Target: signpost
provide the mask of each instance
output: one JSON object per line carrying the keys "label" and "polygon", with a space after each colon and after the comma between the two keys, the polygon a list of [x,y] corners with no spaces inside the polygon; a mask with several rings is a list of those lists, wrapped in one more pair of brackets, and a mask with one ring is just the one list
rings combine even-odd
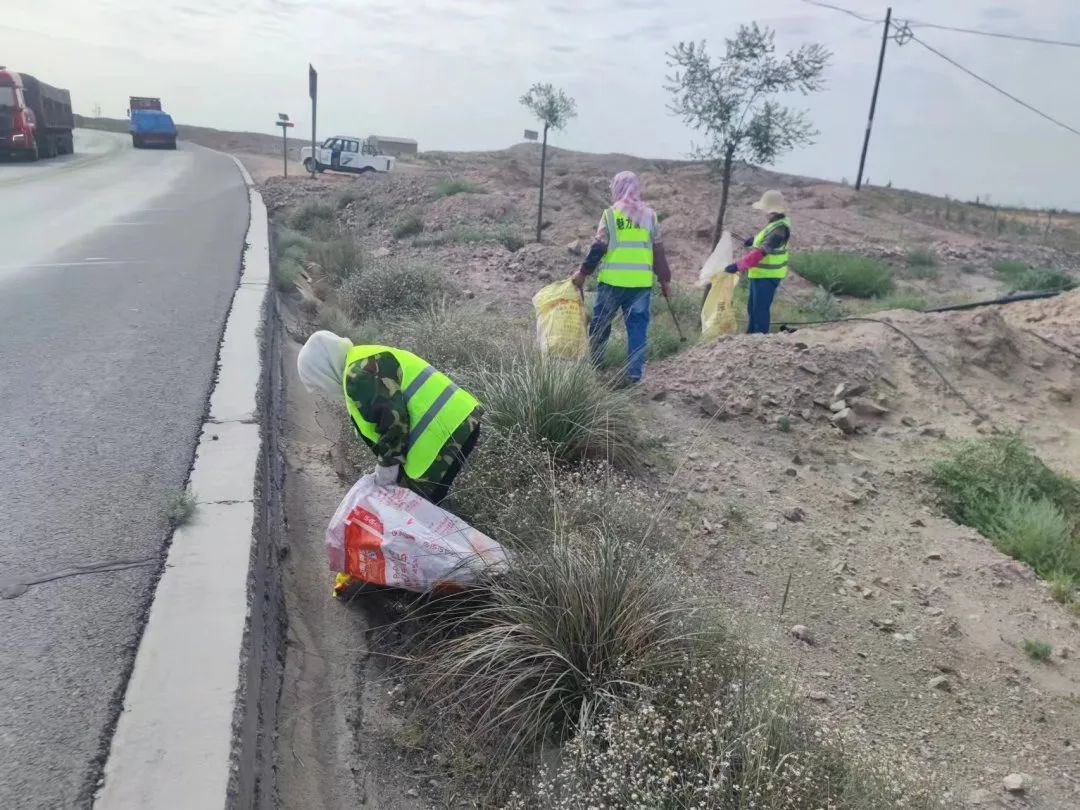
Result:
{"label": "signpost", "polygon": [[312,110],[311,158],[312,158],[311,169],[312,179],[316,174],[317,162],[316,139],[316,123],[317,93],[318,73],[309,62],[309,96],[311,100]]}
{"label": "signpost", "polygon": [[295,126],[289,119],[288,114],[282,113],[278,113],[278,121],[274,124],[282,128],[283,142],[283,173],[285,178],[287,178],[287,129]]}
{"label": "signpost", "polygon": [[526,140],[535,141],[539,139],[539,132],[527,129],[524,132],[524,137]]}

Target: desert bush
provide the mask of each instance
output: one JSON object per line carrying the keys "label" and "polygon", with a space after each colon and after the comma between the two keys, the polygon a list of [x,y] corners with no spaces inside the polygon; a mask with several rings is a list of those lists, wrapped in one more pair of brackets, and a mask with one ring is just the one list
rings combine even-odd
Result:
{"label": "desert bush", "polygon": [[279,254],[291,253],[297,255],[296,251],[303,251],[306,255],[306,251],[310,248],[312,241],[308,236],[296,230],[285,227],[277,227],[274,231],[274,240],[275,246]]}
{"label": "desert bush", "polygon": [[309,235],[316,234],[323,238],[336,231],[335,209],[326,202],[318,201],[308,201],[293,212],[289,220],[292,229]]}
{"label": "desert bush", "polygon": [[361,273],[369,263],[366,255],[358,243],[349,237],[341,237],[327,241],[317,241],[312,243],[308,250],[308,255],[317,272],[334,284],[340,284]]}
{"label": "desert bush", "polygon": [[875,761],[855,755],[855,745],[845,746],[841,735],[802,715],[790,685],[768,679],[738,660],[721,665],[708,659],[689,659],[661,674],[633,700],[608,704],[607,711],[585,714],[576,734],[567,744],[556,762],[542,771],[527,795],[516,795],[507,806],[509,810],[585,810],[591,808],[694,808],[702,810],[783,809],[881,810],[885,808],[928,808],[941,806],[911,763]]}
{"label": "desert bush", "polygon": [[515,432],[525,440],[546,447],[559,461],[579,461],[587,459],[604,459],[623,467],[634,467],[640,462],[643,445],[637,408],[626,391],[613,390],[601,382],[589,364],[548,359],[528,350],[508,362],[481,370],[475,375],[476,393],[485,406],[487,424],[505,433]]}
{"label": "desert bush", "polygon": [[165,500],[165,515],[171,527],[177,528],[188,523],[195,512],[197,501],[195,494],[189,489],[181,488],[167,493]]}
{"label": "desert bush", "polygon": [[1080,586],[1080,577],[1058,569],[1052,572],[1047,578],[1052,598],[1059,603],[1068,605],[1076,601],[1077,591]]}
{"label": "desert bush", "polygon": [[811,297],[808,307],[816,318],[822,320],[833,320],[843,317],[843,311],[835,296],[827,289],[818,287]]}
{"label": "desert bush", "polygon": [[303,273],[303,266],[292,256],[279,256],[276,260],[273,267],[273,277],[276,288],[283,292],[289,292],[293,290]]}
{"label": "desert bush", "polygon": [[837,295],[849,295],[861,298],[867,298],[884,295],[892,291],[894,285],[891,273],[883,263],[872,258],[856,255],[825,251],[794,252],[791,257],[791,268],[802,277]]}
{"label": "desert bush", "polygon": [[1009,260],[994,262],[993,268],[1001,280],[1010,285],[1014,291],[1051,291],[1058,290],[1062,291],[1072,289],[1077,286],[1077,281],[1066,272],[1049,268],[1034,268],[1022,262]]}
{"label": "desert bush", "polygon": [[509,572],[492,583],[485,602],[465,617],[449,610],[442,620],[451,626],[435,629],[433,646],[423,658],[433,712],[454,722],[455,734],[466,738],[470,747],[488,753],[494,774],[549,743],[564,740],[586,716],[606,711],[679,664],[709,637],[701,604],[690,595],[670,568],[644,547],[607,535],[579,537],[561,533],[552,544],[519,554]]}
{"label": "desert bush", "polygon": [[419,234],[423,232],[425,225],[421,213],[414,211],[403,216],[396,224],[393,230],[394,237],[400,239]]}
{"label": "desert bush", "polygon": [[483,193],[484,189],[472,182],[464,179],[453,178],[448,180],[440,182],[435,189],[435,197],[440,198],[457,195],[463,193]]}
{"label": "desert bush", "polygon": [[412,313],[422,312],[441,301],[451,290],[450,284],[435,267],[418,263],[398,260],[385,260],[348,278],[340,287],[339,296],[342,308],[354,320],[361,321],[374,316],[381,316],[385,318],[399,318]]}
{"label": "desert bush", "polygon": [[1034,660],[1042,662],[1049,660],[1052,654],[1052,646],[1048,643],[1040,640],[1030,639],[1025,639],[1023,646],[1026,654]]}
{"label": "desert bush", "polygon": [[1050,469],[1014,434],[970,440],[960,445],[952,457],[937,462],[933,469],[935,479],[943,495],[947,512],[953,519],[977,529],[993,541],[1000,550],[1031,565],[1041,577],[1059,572],[1080,577],[1080,484],[1070,477]]}
{"label": "desert bush", "polygon": [[521,352],[526,344],[524,324],[501,314],[489,312],[481,306],[472,304],[460,305],[444,296],[427,307],[403,319],[398,319],[386,324],[386,331],[393,336],[395,344],[420,356],[436,367],[447,372],[474,372],[479,369],[496,366],[506,357]]}
{"label": "desert bush", "polygon": [[909,267],[917,268],[918,267],[935,267],[939,264],[936,255],[929,250],[924,248],[917,248],[911,250],[907,253],[906,260]]}

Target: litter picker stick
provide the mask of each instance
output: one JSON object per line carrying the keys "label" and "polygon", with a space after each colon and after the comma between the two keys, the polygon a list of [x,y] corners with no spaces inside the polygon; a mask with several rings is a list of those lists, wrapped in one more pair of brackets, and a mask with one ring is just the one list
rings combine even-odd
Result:
{"label": "litter picker stick", "polygon": [[677,332],[679,336],[680,342],[686,342],[687,340],[680,326],[669,296],[664,292],[664,297],[667,303],[668,307],[670,313]]}

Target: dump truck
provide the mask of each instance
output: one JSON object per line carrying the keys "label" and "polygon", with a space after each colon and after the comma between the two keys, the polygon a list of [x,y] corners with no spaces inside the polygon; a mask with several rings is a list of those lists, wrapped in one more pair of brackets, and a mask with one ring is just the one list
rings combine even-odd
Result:
{"label": "dump truck", "polygon": [[69,91],[48,85],[29,74],[16,72],[0,66],[0,155],[35,160],[74,153],[73,133],[74,122]]}
{"label": "dump truck", "polygon": [[177,130],[172,117],[163,111],[161,99],[157,97],[129,96],[129,130],[134,148],[148,148],[157,147],[176,149],[177,141]]}

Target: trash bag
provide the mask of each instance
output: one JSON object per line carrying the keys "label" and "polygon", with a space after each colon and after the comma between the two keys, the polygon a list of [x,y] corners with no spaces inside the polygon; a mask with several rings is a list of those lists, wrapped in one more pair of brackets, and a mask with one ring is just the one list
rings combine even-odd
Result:
{"label": "trash bag", "polygon": [[509,562],[508,552],[496,542],[458,518],[410,490],[396,486],[378,486],[373,475],[366,475],[358,480],[345,496],[332,518],[326,531],[325,540],[331,570],[371,584],[392,587],[418,593],[454,591],[474,583],[481,574],[505,572]]}
{"label": "trash bag", "polygon": [[581,293],[569,279],[548,285],[537,292],[532,299],[537,319],[537,338],[542,353],[563,359],[576,360],[585,358],[588,352],[587,317]]}
{"label": "trash bag", "polygon": [[698,282],[699,286],[708,286],[708,290],[701,313],[701,340],[709,340],[724,335],[734,334],[738,329],[734,311],[733,298],[734,289],[738,281],[738,274],[727,274],[723,269],[733,261],[732,235],[725,230],[716,247],[701,269]]}

